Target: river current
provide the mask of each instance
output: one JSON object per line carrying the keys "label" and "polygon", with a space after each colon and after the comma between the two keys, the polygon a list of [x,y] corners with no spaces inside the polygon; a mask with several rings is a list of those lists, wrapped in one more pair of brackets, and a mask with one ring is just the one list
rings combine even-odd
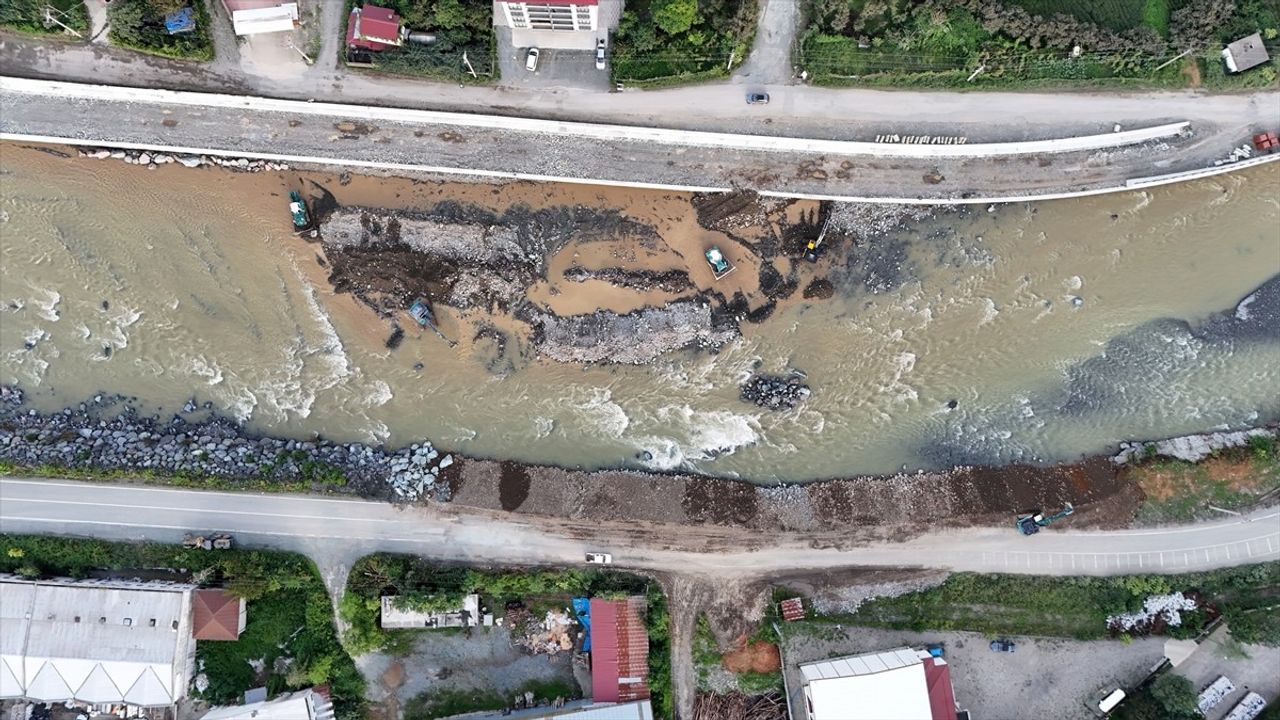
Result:
{"label": "river current", "polygon": [[[349,296],[332,293],[314,246],[289,233],[280,195],[301,176],[324,180],[341,203],[405,207],[410,182],[361,179],[342,187],[320,172],[257,176],[166,166],[154,170],[3,146],[0,162],[0,382],[19,384],[35,407],[54,409],[106,392],[132,396],[142,412],[176,413],[193,397],[263,433],[404,444],[425,437],[454,452],[571,466],[676,468],[765,482],[944,467],[959,463],[1050,462],[1106,451],[1116,443],[1280,420],[1280,319],[1276,317],[1280,266],[1280,165],[1138,192],[938,214],[878,241],[897,269],[888,290],[874,293],[853,279],[855,269],[832,268],[835,298],[788,305],[716,354],[681,350],[646,366],[570,366],[525,355],[499,374],[470,344],[452,345],[429,333],[411,333],[395,351],[385,348],[386,324]],[[796,410],[772,413],[739,400],[737,387],[756,368],[766,371],[804,370],[814,394]],[[622,209],[642,218],[651,192],[523,185],[510,195]],[[492,203],[505,192],[490,186],[430,184],[434,196]]]}

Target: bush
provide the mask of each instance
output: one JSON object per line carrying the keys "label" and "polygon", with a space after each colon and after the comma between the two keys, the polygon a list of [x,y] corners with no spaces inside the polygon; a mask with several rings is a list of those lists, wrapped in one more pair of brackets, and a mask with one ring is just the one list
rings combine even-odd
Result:
{"label": "bush", "polygon": [[1202,717],[1197,706],[1197,693],[1189,680],[1181,676],[1166,672],[1153,682],[1150,689],[1151,696],[1159,704],[1166,714],[1167,720],[1197,720]]}
{"label": "bush", "polygon": [[3,0],[0,4],[0,26],[19,31],[35,34],[61,34],[65,31],[57,25],[46,26],[44,22],[45,16],[44,7],[51,5],[63,14],[55,15],[61,22],[84,35],[90,28],[87,10],[83,0],[14,0]]}
{"label": "bush", "polygon": [[116,0],[107,7],[110,24],[110,39],[113,44],[151,54],[178,59],[205,61],[213,60],[214,55],[210,29],[211,19],[204,2],[193,0],[192,4],[196,17],[196,27],[192,32],[171,36],[164,27],[164,17],[170,12],[187,4],[181,0]]}
{"label": "bush", "polygon": [[[380,72],[419,76],[461,82],[488,82],[497,76],[494,64],[495,42],[492,24],[492,5],[471,0],[382,0],[373,4],[394,9],[400,14],[405,25],[412,30],[430,31],[438,37],[435,43],[425,45],[406,43],[403,47],[384,50],[376,55],[376,69]],[[463,62],[464,54],[479,78],[472,78]]]}
{"label": "bush", "polygon": [[611,61],[614,80],[645,86],[709,79],[729,74],[728,64],[731,54],[739,64],[746,58],[755,31],[757,3],[726,0],[635,0],[627,3],[615,38]]}

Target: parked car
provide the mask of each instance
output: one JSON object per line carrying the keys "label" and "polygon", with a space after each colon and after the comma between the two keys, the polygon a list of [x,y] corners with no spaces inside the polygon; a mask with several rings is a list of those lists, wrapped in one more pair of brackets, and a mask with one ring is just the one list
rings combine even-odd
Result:
{"label": "parked car", "polygon": [[594,552],[588,552],[585,557],[588,564],[601,564],[603,565],[612,564],[612,557],[610,553]]}
{"label": "parked car", "polygon": [[606,41],[603,37],[597,40],[595,59],[595,63],[596,69],[601,70],[605,69],[606,65]]}
{"label": "parked car", "polygon": [[537,47],[533,47],[528,50],[526,61],[526,70],[531,72],[536,71],[540,52]]}
{"label": "parked car", "polygon": [[759,92],[755,93],[747,93],[747,104],[768,104],[770,99],[769,95],[766,93]]}
{"label": "parked car", "polygon": [[992,641],[990,644],[990,649],[995,652],[1010,653],[1015,652],[1016,645],[1013,641],[1005,639],[998,639]]}

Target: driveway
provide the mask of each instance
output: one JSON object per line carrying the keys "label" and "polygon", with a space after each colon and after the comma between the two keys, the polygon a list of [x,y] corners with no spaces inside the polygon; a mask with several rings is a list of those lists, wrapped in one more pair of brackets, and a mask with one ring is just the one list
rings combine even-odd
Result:
{"label": "driveway", "polygon": [[1092,719],[1097,700],[1116,687],[1131,687],[1144,678],[1163,657],[1164,638],[1139,638],[1127,645],[1117,641],[1083,641],[1013,637],[1017,651],[1009,654],[991,652],[987,636],[964,632],[913,632],[813,623],[784,624],[783,660],[793,704],[800,695],[798,664],[837,656],[879,651],[905,646],[944,645],[957,703],[977,718],[1054,718],[1058,720]]}
{"label": "driveway", "polygon": [[497,51],[501,86],[521,89],[570,88],[595,92],[607,92],[611,87],[609,70],[596,70],[593,51],[541,48],[536,72],[526,70],[528,47],[513,47],[511,28],[499,27],[495,30],[497,37]]}
{"label": "driveway", "polygon": [[799,0],[760,0],[761,8],[754,42],[748,57],[732,74],[731,81],[736,84],[748,84],[757,86],[790,84],[793,75],[792,52],[800,19]]}

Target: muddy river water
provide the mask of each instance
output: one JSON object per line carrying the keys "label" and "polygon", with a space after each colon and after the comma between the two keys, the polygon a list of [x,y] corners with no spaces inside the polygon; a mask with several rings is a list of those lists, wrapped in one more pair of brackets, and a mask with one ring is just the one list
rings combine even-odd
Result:
{"label": "muddy river water", "polygon": [[[325,173],[242,174],[169,165],[150,170],[111,160],[69,159],[11,145],[0,148],[0,382],[19,384],[36,407],[57,408],[106,392],[135,396],[142,411],[173,413],[194,397],[264,433],[403,444],[423,437],[465,454],[576,466],[676,467],[762,482],[1017,460],[1053,461],[1106,450],[1118,441],[1272,422],[1280,415],[1280,322],[1258,324],[1256,314],[1276,312],[1267,283],[1280,275],[1280,165],[1143,192],[936,214],[877,241],[894,276],[874,293],[847,268],[830,267],[834,298],[789,303],[717,352],[679,350],[644,366],[562,365],[512,347],[501,371],[443,312],[440,328],[455,344],[414,328],[396,350],[386,349],[388,323],[347,294],[334,294],[314,245],[290,234],[281,195],[305,177],[323,183],[340,203],[392,207],[449,199],[489,206],[547,203],[618,209],[669,234],[702,233],[685,213],[687,198],[647,191],[572,187],[463,185],[357,178],[342,186]],[[754,370],[804,370],[814,394],[796,410],[772,413],[739,400],[738,385]]]}

